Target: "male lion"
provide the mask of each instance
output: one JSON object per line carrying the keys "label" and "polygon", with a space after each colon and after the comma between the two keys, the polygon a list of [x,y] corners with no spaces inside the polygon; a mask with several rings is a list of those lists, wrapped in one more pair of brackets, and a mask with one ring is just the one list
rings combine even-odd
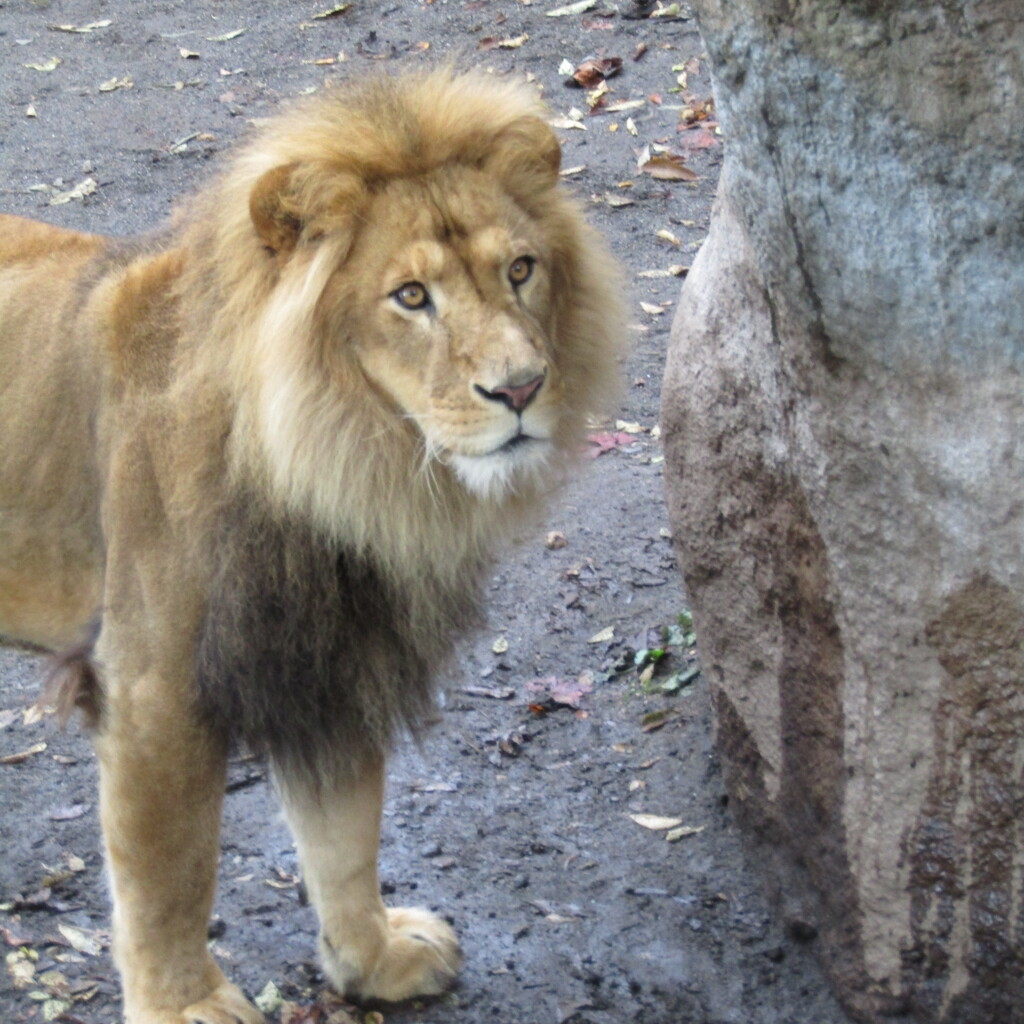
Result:
{"label": "male lion", "polygon": [[101,815],[114,897],[115,951],[129,1024],[249,1024],[263,1019],[206,951],[227,752],[239,740],[269,755],[321,928],[320,949],[328,978],[341,991],[393,1001],[440,991],[458,969],[459,947],[449,926],[424,909],[384,909],[376,873],[385,753],[393,733],[419,724],[433,699],[432,678],[478,603],[477,581],[491,551],[556,480],[615,381],[614,353],[620,330],[616,269],[558,180],[560,149],[532,92],[485,75],[437,72],[340,88],[265,125],[216,183],[183,209],[164,233],[128,243],[0,217],[0,634],[59,651],[93,636],[63,697],[91,707],[100,769]]}

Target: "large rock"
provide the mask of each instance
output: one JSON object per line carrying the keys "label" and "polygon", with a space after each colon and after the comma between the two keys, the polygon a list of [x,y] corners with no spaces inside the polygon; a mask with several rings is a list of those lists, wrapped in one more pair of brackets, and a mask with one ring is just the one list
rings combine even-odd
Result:
{"label": "large rock", "polygon": [[1024,1021],[1024,63],[1024,14],[1019,0],[851,3],[846,0],[697,0],[727,141],[725,166],[710,234],[685,284],[675,326],[663,398],[669,508],[717,712],[718,739],[737,813],[757,847],[796,934],[814,937],[846,1008],[863,1022],[908,1012],[915,1021],[999,1024]]}

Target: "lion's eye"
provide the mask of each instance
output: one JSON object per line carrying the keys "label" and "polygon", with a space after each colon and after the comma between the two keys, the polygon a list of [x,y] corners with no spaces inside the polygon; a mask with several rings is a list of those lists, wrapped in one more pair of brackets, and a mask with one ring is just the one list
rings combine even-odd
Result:
{"label": "lion's eye", "polygon": [[526,282],[532,274],[535,261],[532,257],[526,256],[521,256],[512,262],[508,271],[508,277],[513,286],[519,287]]}
{"label": "lion's eye", "polygon": [[422,310],[430,304],[430,297],[426,288],[418,282],[407,282],[391,293],[393,298],[404,308],[410,310]]}

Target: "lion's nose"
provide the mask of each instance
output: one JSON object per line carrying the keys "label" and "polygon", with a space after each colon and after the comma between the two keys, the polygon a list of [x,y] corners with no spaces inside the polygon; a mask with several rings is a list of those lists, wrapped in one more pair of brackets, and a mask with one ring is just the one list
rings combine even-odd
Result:
{"label": "lion's nose", "polygon": [[475,389],[481,396],[490,400],[502,402],[510,409],[520,414],[534,398],[544,382],[544,375],[540,375],[521,385],[502,385],[489,390],[474,384]]}

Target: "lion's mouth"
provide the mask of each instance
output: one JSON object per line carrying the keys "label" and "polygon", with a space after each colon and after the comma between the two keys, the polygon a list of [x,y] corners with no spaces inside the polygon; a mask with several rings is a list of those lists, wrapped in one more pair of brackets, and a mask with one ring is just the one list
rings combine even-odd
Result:
{"label": "lion's mouth", "polygon": [[522,446],[534,442],[536,439],[527,434],[521,432],[514,435],[492,452],[492,454],[508,453]]}

